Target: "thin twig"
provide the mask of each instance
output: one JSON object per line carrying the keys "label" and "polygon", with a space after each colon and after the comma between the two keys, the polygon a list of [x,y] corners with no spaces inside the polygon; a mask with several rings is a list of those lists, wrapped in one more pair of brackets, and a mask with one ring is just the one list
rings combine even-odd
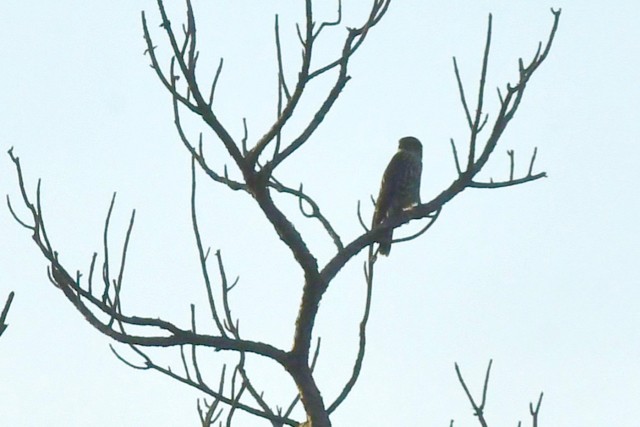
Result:
{"label": "thin twig", "polygon": [[452,137],[450,140],[454,159],[456,170],[459,176],[460,174],[461,176],[462,172],[455,143]]}
{"label": "thin twig", "polygon": [[224,59],[220,58],[219,64],[217,68],[215,76],[212,83],[208,104],[210,108],[212,107],[215,93],[215,89],[216,89],[219,78],[220,77],[224,61]]}
{"label": "thin twig", "polygon": [[532,172],[534,164],[537,154],[537,147],[535,147],[534,150],[530,163],[527,176],[532,176]]}
{"label": "thin twig", "polygon": [[361,204],[360,200],[358,200],[357,205],[357,216],[360,224],[364,231],[365,232],[371,231],[370,230],[370,229],[366,224],[362,216],[361,208]]}
{"label": "thin twig", "polygon": [[362,364],[364,359],[366,346],[366,329],[369,317],[372,299],[373,275],[376,258],[373,254],[373,244],[369,248],[369,255],[367,260],[363,266],[366,286],[366,295],[364,312],[359,329],[359,344],[358,351],[351,376],[334,402],[327,408],[327,412],[330,414],[338,408],[340,404],[344,401],[351,391],[356,383],[362,368]]}
{"label": "thin twig", "polygon": [[463,85],[458,66],[456,57],[453,55],[454,72],[456,79],[458,87],[460,97],[461,101],[465,114],[469,128],[472,129],[473,125],[465,94]]}
{"label": "thin twig", "polygon": [[12,290],[8,296],[4,306],[1,313],[0,314],[0,337],[8,327],[8,325],[6,322],[6,319],[12,302],[15,294]]}
{"label": "thin twig", "polygon": [[510,161],[510,166],[509,181],[513,181],[514,173],[514,161],[515,163],[514,154],[514,150],[507,150],[507,153],[509,157]]}
{"label": "thin twig", "polygon": [[199,257],[201,271],[205,284],[210,309],[212,318],[219,332],[222,336],[226,336],[226,333],[216,309],[215,302],[213,295],[211,283],[206,262],[206,256],[203,245],[198,224],[196,209],[196,197],[197,193],[195,167],[195,158],[192,156],[191,167],[191,178],[192,182],[191,189],[191,197],[190,201],[192,225]]}

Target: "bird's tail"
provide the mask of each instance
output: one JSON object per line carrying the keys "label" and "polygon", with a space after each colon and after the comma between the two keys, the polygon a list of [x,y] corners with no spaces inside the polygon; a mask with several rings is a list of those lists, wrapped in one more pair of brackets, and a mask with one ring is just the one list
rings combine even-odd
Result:
{"label": "bird's tail", "polygon": [[380,255],[387,256],[389,255],[391,247],[391,243],[393,235],[393,229],[389,229],[379,240],[379,247],[378,251]]}

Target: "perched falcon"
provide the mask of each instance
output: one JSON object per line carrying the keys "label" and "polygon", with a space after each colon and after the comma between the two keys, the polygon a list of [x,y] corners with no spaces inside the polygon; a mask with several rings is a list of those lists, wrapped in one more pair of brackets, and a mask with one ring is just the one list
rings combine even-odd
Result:
{"label": "perched falcon", "polygon": [[[399,142],[399,148],[397,152],[392,158],[384,173],[373,219],[373,225],[377,226],[390,217],[396,216],[404,210],[420,203],[420,186],[422,167],[422,145],[416,137],[403,137]],[[390,251],[393,229],[389,229],[379,240],[379,254],[387,256]]]}

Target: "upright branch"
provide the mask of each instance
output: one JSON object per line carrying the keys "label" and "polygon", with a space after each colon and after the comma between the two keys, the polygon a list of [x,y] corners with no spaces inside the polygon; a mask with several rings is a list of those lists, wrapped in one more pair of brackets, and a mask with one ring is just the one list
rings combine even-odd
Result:
{"label": "upright branch", "polygon": [[[337,67],[338,71],[333,87],[329,91],[325,99],[317,109],[312,119],[298,136],[284,149],[275,153],[272,159],[266,163],[261,173],[268,177],[278,165],[304,144],[315,131],[338,98],[342,90],[350,78],[347,73],[350,58],[364,41],[370,29],[380,22],[389,7],[390,0],[375,0],[370,10],[368,18],[362,26],[348,29],[348,34],[344,42],[341,56],[335,60],[310,72],[311,54],[313,44],[328,23],[322,23],[317,32],[313,32],[314,23],[311,18],[311,0],[306,0],[307,14],[305,38],[302,42],[303,46],[303,61],[296,87],[302,91],[309,81]],[[292,96],[279,119],[265,135],[258,142],[253,150],[256,159],[279,132],[290,117],[287,107],[295,108],[296,98],[296,90]],[[338,22],[341,16],[341,7],[339,7]],[[337,25],[336,21],[329,25]],[[283,68],[281,62],[278,68]]]}
{"label": "upright branch", "polygon": [[487,423],[484,414],[484,409],[486,401],[486,397],[488,386],[489,377],[492,364],[492,360],[490,360],[487,369],[484,382],[482,393],[482,401],[478,404],[473,397],[468,388],[463,378],[457,363],[455,363],[455,368],[458,379],[465,392],[466,395],[474,410],[474,414],[478,419],[482,427],[487,427]]}
{"label": "upright branch", "polygon": [[[478,403],[471,393],[462,375],[459,367],[457,363],[455,363],[455,370],[459,381],[473,409],[474,413],[482,427],[488,427],[489,425],[486,419],[484,410],[485,408],[490,372],[492,364],[492,360],[490,360],[485,376],[482,392],[482,397],[480,402]],[[543,395],[542,392],[534,409],[533,403],[529,404],[530,413],[532,417],[532,421],[533,427],[538,427],[538,416]],[[521,427],[521,422],[518,422],[518,427]],[[451,420],[451,427],[453,424],[453,420]]]}
{"label": "upright branch", "polygon": [[4,307],[0,313],[0,336],[4,333],[8,326],[7,322],[6,324],[6,319],[12,302],[14,297],[14,291],[10,292],[5,303]]}
{"label": "upright branch", "polygon": [[534,407],[532,402],[529,404],[530,414],[532,417],[532,427],[538,427],[538,418],[541,404],[543,396],[543,392],[541,392],[535,408]]}
{"label": "upright branch", "polygon": [[336,399],[328,406],[327,410],[329,414],[333,413],[345,400],[355,385],[360,374],[364,358],[366,346],[366,330],[369,317],[372,298],[374,271],[374,267],[377,259],[374,253],[373,244],[369,248],[368,256],[363,266],[363,270],[366,286],[366,290],[365,305],[362,319],[359,328],[359,336],[358,349],[351,375]]}

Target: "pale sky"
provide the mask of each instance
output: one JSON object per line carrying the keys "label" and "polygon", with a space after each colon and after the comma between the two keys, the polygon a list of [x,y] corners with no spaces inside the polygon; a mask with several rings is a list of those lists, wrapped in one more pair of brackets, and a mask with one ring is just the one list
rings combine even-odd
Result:
{"label": "pale sky", "polygon": [[[544,390],[540,427],[636,426],[640,415],[640,286],[638,237],[640,132],[639,29],[640,6],[637,2],[549,1],[502,0],[433,2],[393,1],[388,13],[350,62],[350,82],[316,134],[281,169],[277,177],[294,187],[302,182],[347,242],[361,234],[355,206],[377,192],[382,173],[401,136],[414,135],[424,142],[423,201],[446,188],[455,173],[448,139],[463,143],[468,136],[450,59],[456,55],[469,95],[476,92],[488,14],[492,11],[494,28],[486,100],[490,121],[496,116],[497,88],[517,78],[517,58],[529,60],[552,26],[550,7],[562,7],[561,23],[550,55],[533,77],[517,113],[481,177],[508,178],[508,149],[515,149],[516,175],[526,173],[533,147],[539,147],[534,172],[547,171],[547,179],[501,190],[468,189],[447,205],[433,228],[418,240],[396,246],[377,264],[366,356],[360,381],[332,419],[335,426],[447,426],[452,418],[456,427],[478,425],[452,367],[458,361],[472,391],[479,395],[487,362],[494,359],[485,412],[491,426],[529,424],[528,405]],[[118,191],[111,232],[114,253],[118,253],[132,208],[137,211],[125,280],[123,308],[130,314],[159,317],[188,328],[190,303],[195,303],[203,331],[208,307],[189,221],[189,157],[174,129],[170,97],[148,66],[139,13],[145,9],[164,65],[169,65],[167,44],[154,1],[124,2],[35,2],[8,0],[0,4],[0,50],[3,59],[0,116],[0,186],[21,213],[15,173],[6,151],[11,147],[21,159],[30,192],[42,177],[42,202],[49,235],[65,267],[87,273],[93,251],[102,251],[102,226],[112,193]],[[0,425],[13,426],[199,426],[195,400],[205,396],[156,372],[131,370],[112,355],[107,338],[92,328],[47,279],[46,263],[25,231],[1,208],[0,301],[15,290],[7,331],[0,339]],[[216,95],[217,114],[239,141],[246,116],[250,142],[262,136],[275,116],[276,65],[273,38],[274,14],[278,12],[290,86],[300,57],[294,23],[302,21],[301,1],[195,1],[201,46],[200,71],[205,82],[212,77],[220,56],[226,60]],[[289,349],[302,286],[300,270],[250,197],[209,182],[200,174],[200,219],[205,246],[221,250],[229,277],[241,277],[231,301],[245,337]],[[351,373],[364,301],[363,253],[338,275],[322,301],[315,332],[323,338],[316,376],[326,402],[334,400]],[[250,357],[247,369],[272,406],[287,406],[295,391],[291,379],[276,363]],[[345,29],[362,21],[368,1],[344,0],[344,25],[327,32],[316,51],[318,64],[338,54]],[[277,196],[323,264],[332,255],[332,244],[317,224],[300,216],[293,200]],[[202,130],[211,166],[238,176],[214,135],[196,120],[187,120],[187,130],[195,140]],[[285,139],[302,126],[327,87],[326,79],[312,86]],[[235,361],[232,355],[202,351],[201,360],[211,385],[216,385],[222,364]],[[180,368],[177,348],[149,351],[159,363]],[[324,0],[317,5],[317,20],[335,18],[336,2]],[[170,10],[175,27],[184,19],[183,5],[173,1]],[[262,426],[263,420],[238,416],[236,426]],[[135,362],[130,350],[116,343],[116,348]],[[419,227],[410,223],[399,235]]]}

